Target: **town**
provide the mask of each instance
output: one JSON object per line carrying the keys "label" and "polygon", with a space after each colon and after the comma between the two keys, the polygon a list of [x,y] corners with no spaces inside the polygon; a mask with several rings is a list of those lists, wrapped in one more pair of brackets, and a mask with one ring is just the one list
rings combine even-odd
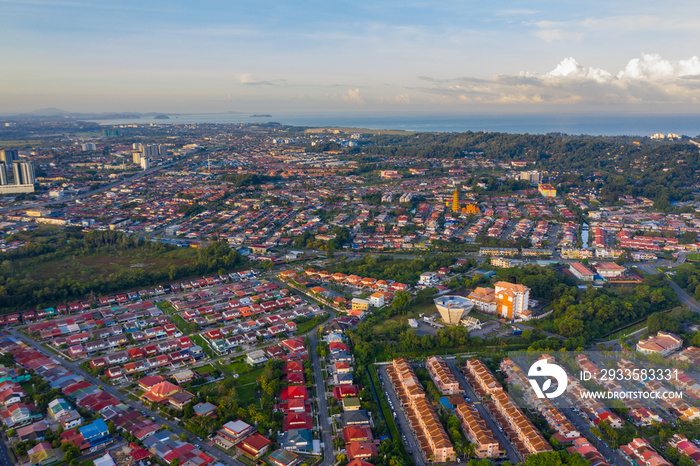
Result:
{"label": "town", "polygon": [[[436,141],[434,134],[331,128],[298,128],[276,124],[118,125],[18,121],[0,127],[0,408],[4,436],[0,451],[2,464],[51,465],[304,465],[499,464],[700,465],[700,201],[698,141],[680,136],[568,141],[569,145],[605,146],[587,166],[560,151],[561,136],[493,142],[485,132]],[[565,374],[566,390],[558,399],[539,396],[529,370],[538,365],[556,366]],[[652,192],[634,182],[651,175],[679,180],[672,186]],[[48,135],[24,144],[9,142],[21,131]],[[634,380],[605,377],[619,372],[646,375]],[[640,399],[624,398],[631,390],[655,395]],[[593,393],[617,394],[612,404]]]}

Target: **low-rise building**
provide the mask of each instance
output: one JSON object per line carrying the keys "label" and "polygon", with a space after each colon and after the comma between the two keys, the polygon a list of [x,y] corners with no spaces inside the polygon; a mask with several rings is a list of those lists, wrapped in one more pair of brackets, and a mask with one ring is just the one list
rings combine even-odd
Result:
{"label": "low-rise building", "polygon": [[438,356],[431,356],[426,361],[426,366],[432,379],[442,394],[449,395],[460,393],[463,391],[460,385],[452,371],[442,358]]}
{"label": "low-rise building", "polygon": [[637,351],[644,354],[660,354],[664,357],[682,348],[683,342],[682,338],[670,332],[659,331],[655,336],[652,336],[638,342],[636,346]]}
{"label": "low-rise building", "polygon": [[583,281],[593,281],[595,275],[594,272],[587,267],[582,264],[578,262],[572,262],[569,267],[569,271],[577,278]]}

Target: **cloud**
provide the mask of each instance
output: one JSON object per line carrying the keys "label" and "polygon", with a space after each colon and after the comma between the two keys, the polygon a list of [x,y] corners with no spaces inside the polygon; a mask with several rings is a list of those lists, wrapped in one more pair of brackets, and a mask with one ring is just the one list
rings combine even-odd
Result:
{"label": "cloud", "polygon": [[249,73],[239,75],[239,79],[240,83],[244,85],[261,85],[272,86],[276,82],[268,80],[261,80]]}
{"label": "cloud", "polygon": [[364,100],[360,94],[359,87],[354,89],[348,89],[346,93],[341,96],[341,100],[352,103],[363,104]]}
{"label": "cloud", "polygon": [[533,15],[539,12],[537,10],[527,9],[508,9],[504,10],[496,11],[496,16],[516,16]]}
{"label": "cloud", "polygon": [[404,105],[412,103],[410,97],[407,93],[402,93],[404,94],[399,94],[394,96],[388,97],[382,97],[378,99],[381,103],[400,104]]}
{"label": "cloud", "polygon": [[685,60],[672,61],[655,54],[642,53],[640,57],[629,60],[622,70],[614,73],[601,68],[581,66],[573,57],[564,58],[548,73],[521,72],[517,74],[498,75],[488,79],[478,79],[463,77],[446,80],[427,77],[418,77],[425,84],[420,90],[455,103],[584,103],[607,104],[634,103],[677,103],[700,102],[700,60],[697,55]]}
{"label": "cloud", "polygon": [[542,29],[536,32],[535,35],[546,42],[562,42],[567,41],[574,42],[578,42],[582,40],[584,36],[584,34],[580,32],[576,32],[568,31],[562,29],[556,28],[548,28],[546,29]]}

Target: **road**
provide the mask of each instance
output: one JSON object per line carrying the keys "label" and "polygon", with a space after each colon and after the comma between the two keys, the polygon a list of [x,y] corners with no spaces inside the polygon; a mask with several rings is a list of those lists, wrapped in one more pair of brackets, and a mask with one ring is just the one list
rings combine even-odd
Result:
{"label": "road", "polygon": [[318,338],[316,330],[309,334],[310,346],[310,353],[318,404],[318,413],[319,425],[321,429],[321,436],[323,444],[323,466],[332,466],[335,462],[335,458],[333,445],[331,437],[331,426],[329,421],[325,380],[323,378],[319,356],[316,351]]}
{"label": "road", "polygon": [[1,441],[0,439],[0,465],[3,466],[13,466],[13,462],[7,449],[7,446],[3,438]]}
{"label": "road", "polygon": [[700,313],[700,304],[696,301],[690,296],[680,287],[672,280],[666,276],[666,280],[669,282],[683,304],[687,305],[691,310]]}
{"label": "road", "polygon": [[[104,391],[112,395],[126,405],[137,411],[141,411],[145,412],[147,416],[152,417],[156,423],[167,427],[177,435],[184,434],[189,438],[193,437],[189,432],[182,428],[176,423],[166,419],[161,416],[156,412],[152,411],[146,406],[131,400],[121,393],[114,387],[105,383],[89,374],[76,364],[65,360],[61,360],[60,364],[74,373],[83,377],[89,382],[96,386],[101,386]],[[193,442],[198,444],[202,450],[209,455],[225,464],[237,466],[245,466],[245,464],[232,457],[215,447],[211,447],[205,443],[193,439]],[[9,332],[17,339],[22,341],[49,358],[54,358],[57,356],[40,344],[21,334],[14,329]]]}
{"label": "road", "polygon": [[618,452],[606,446],[604,442],[590,432],[591,425],[579,415],[571,408],[560,408],[560,411],[569,419],[579,432],[587,438],[598,450],[607,461],[617,466],[628,466],[628,464]]}
{"label": "road", "polygon": [[468,382],[456,364],[454,359],[446,359],[445,361],[452,371],[468,397],[473,401],[473,405],[485,421],[498,440],[501,446],[505,448],[508,459],[512,464],[517,464],[521,461],[513,445],[503,432],[500,431],[495,421],[484,405],[476,400],[479,399],[477,394]]}
{"label": "road", "polygon": [[407,418],[400,401],[391,382],[386,370],[387,366],[381,365],[379,371],[382,388],[387,395],[393,406],[393,410],[396,414],[397,427],[404,440],[405,445],[411,454],[413,462],[418,466],[425,466],[423,459],[422,452],[413,432],[410,423]]}

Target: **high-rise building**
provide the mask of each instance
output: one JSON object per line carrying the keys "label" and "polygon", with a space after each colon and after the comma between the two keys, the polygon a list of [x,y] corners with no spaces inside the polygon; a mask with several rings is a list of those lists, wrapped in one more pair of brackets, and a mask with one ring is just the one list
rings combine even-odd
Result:
{"label": "high-rise building", "polygon": [[151,144],[153,145],[148,145],[143,147],[142,149],[142,153],[144,157],[148,158],[155,157],[159,155],[159,146],[155,144]]}
{"label": "high-rise building", "polygon": [[4,186],[8,184],[7,172],[6,171],[6,166],[4,163],[0,163],[0,185]]}
{"label": "high-rise building", "polygon": [[133,163],[137,165],[140,165],[141,163],[141,153],[139,152],[133,152]]}
{"label": "high-rise building", "polygon": [[452,207],[452,211],[456,212],[460,210],[459,198],[459,194],[458,187],[454,190],[453,196]]}
{"label": "high-rise building", "polygon": [[35,174],[33,164],[30,162],[16,162],[13,164],[13,168],[14,180],[16,185],[29,185],[35,183]]}
{"label": "high-rise building", "polygon": [[140,161],[141,167],[144,170],[146,170],[150,168],[150,162],[148,157],[144,156],[142,156]]}
{"label": "high-rise building", "polygon": [[82,151],[93,151],[97,149],[97,147],[95,143],[84,143],[81,145]]}
{"label": "high-rise building", "polygon": [[542,182],[542,174],[537,171],[526,171],[519,173],[519,179],[524,181],[528,181],[531,185],[536,186]]}
{"label": "high-rise building", "polygon": [[19,159],[19,155],[17,150],[7,149],[3,149],[5,150],[0,150],[0,161],[5,163],[9,167],[14,161]]}

